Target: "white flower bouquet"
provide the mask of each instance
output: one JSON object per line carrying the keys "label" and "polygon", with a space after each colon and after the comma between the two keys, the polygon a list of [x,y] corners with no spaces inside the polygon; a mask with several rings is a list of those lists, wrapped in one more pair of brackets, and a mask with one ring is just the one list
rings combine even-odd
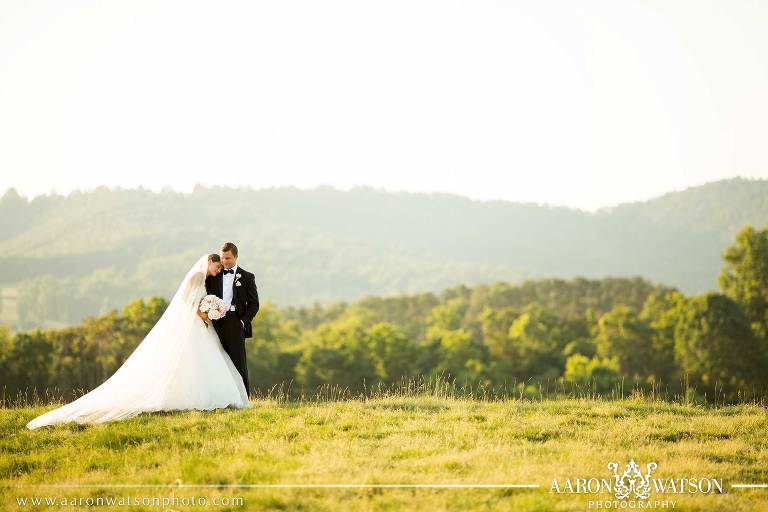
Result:
{"label": "white flower bouquet", "polygon": [[[215,295],[206,295],[201,301],[199,307],[200,311],[207,314],[207,318],[211,320],[218,320],[225,316],[226,312],[226,305],[222,299]],[[203,320],[207,328],[209,324]]]}

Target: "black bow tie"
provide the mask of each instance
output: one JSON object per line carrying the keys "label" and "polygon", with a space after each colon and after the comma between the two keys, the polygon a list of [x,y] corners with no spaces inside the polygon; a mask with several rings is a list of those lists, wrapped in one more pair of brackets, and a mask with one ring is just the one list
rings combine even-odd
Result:
{"label": "black bow tie", "polygon": [[228,270],[224,269],[222,273],[224,274],[222,275],[230,274],[234,274],[234,269],[230,269]]}

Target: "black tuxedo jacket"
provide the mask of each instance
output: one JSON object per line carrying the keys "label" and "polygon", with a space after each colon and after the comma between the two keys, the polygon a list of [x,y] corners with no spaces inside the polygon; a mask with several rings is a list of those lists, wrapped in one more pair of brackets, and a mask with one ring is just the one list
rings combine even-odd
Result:
{"label": "black tuxedo jacket", "polygon": [[[255,275],[238,266],[235,275],[232,287],[233,287],[232,304],[236,306],[236,311],[228,311],[227,315],[236,315],[238,319],[243,321],[244,338],[248,338],[252,337],[252,321],[259,309],[259,303],[257,289],[255,282]],[[215,276],[207,276],[205,283],[207,293],[215,295],[223,299],[223,272]]]}

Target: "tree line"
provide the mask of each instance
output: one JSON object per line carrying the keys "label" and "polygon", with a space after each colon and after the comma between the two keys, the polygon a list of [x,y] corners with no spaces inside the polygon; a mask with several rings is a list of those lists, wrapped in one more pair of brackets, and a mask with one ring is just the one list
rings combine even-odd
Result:
{"label": "tree line", "polygon": [[[388,297],[369,297],[349,303],[279,308],[266,299],[254,321],[254,336],[246,342],[252,393],[266,393],[282,384],[296,390],[336,384],[354,392],[380,384],[389,385],[415,377],[436,375],[479,386],[502,387],[514,393],[533,394],[542,383],[579,386],[607,394],[621,380],[639,389],[663,388],[673,394],[694,387],[698,394],[738,401],[768,394],[768,228],[758,231],[748,224],[737,234],[735,242],[721,253],[723,264],[717,280],[719,290],[689,297],[670,287],[651,283],[639,277],[565,280],[555,278],[530,280],[518,285],[500,282],[469,287],[461,284],[437,294],[429,292]],[[159,296],[133,301],[121,310],[86,319],[82,324],[66,328],[15,332],[0,325],[0,386],[6,399],[36,391],[56,389],[68,400],[98,386],[122,364],[166,309],[167,301]]]}

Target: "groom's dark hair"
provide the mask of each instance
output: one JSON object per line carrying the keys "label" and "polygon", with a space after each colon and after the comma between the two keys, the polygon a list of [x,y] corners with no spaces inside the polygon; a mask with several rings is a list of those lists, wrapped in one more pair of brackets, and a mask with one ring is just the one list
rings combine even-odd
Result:
{"label": "groom's dark hair", "polygon": [[234,243],[228,242],[224,242],[221,247],[221,251],[224,252],[231,252],[233,256],[237,257],[238,255],[238,251],[237,247]]}

